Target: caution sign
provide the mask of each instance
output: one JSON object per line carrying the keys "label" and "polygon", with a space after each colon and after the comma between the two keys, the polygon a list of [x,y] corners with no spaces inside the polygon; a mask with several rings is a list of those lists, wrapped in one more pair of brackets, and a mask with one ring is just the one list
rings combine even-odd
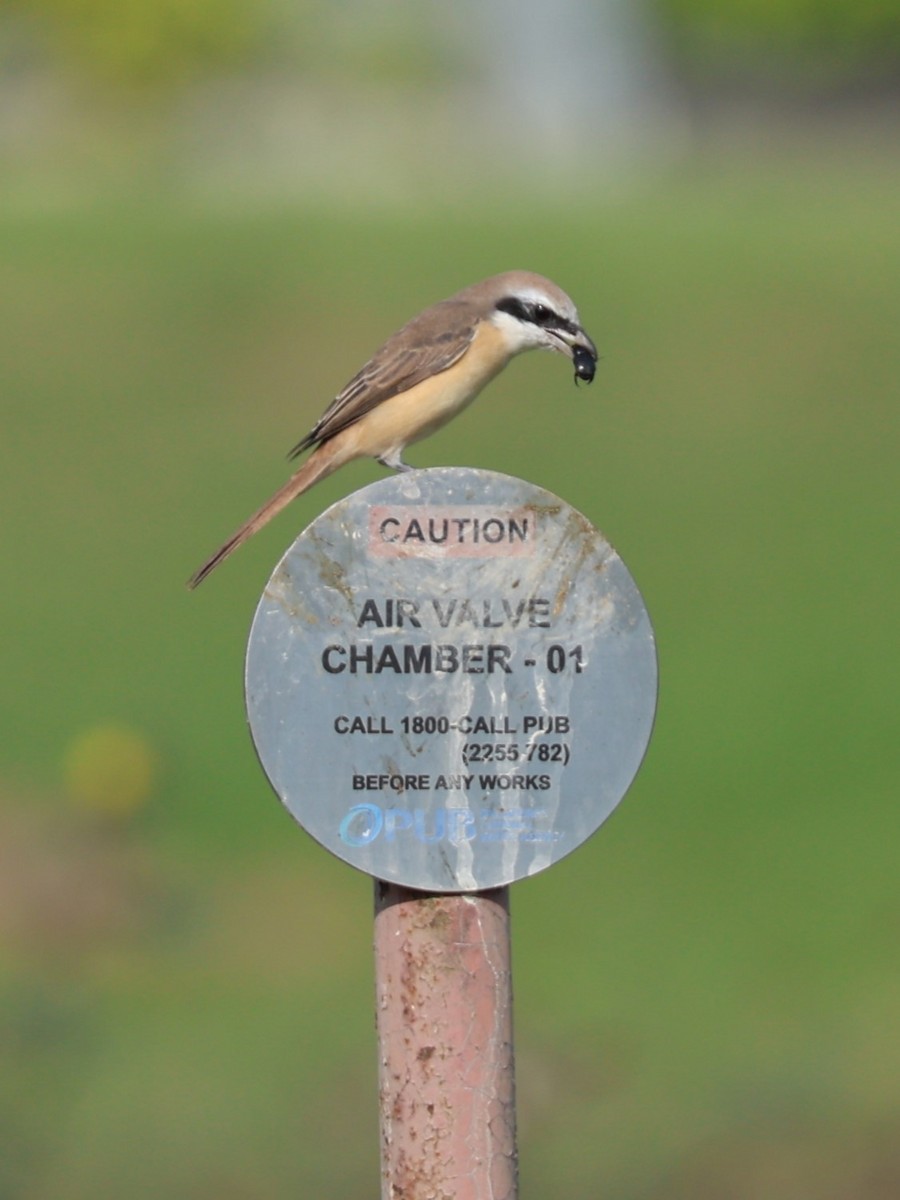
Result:
{"label": "caution sign", "polygon": [[336,503],[301,534],[276,568],[260,601],[252,626],[246,663],[246,695],[251,732],[264,770],[283,803],[311,835],[340,858],[375,877],[423,890],[460,892],[500,886],[545,869],[588,838],[618,804],[635,776],[650,739],[656,703],[657,667],[653,633],[642,598],[618,554],[582,515],[556,497],[526,482],[492,472],[457,468],[409,472],[384,479]]}

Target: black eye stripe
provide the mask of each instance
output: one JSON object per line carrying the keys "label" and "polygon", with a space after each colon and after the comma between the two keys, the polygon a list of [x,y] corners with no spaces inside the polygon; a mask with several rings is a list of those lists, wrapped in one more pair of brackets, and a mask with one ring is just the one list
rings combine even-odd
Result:
{"label": "black eye stripe", "polygon": [[528,307],[523,301],[516,297],[511,296],[504,298],[497,302],[496,309],[506,313],[522,321],[528,321],[532,320]]}
{"label": "black eye stripe", "polygon": [[576,335],[581,332],[577,324],[563,317],[557,316],[553,324],[553,328],[567,332],[572,335]]}
{"label": "black eye stripe", "polygon": [[544,328],[565,331],[571,334],[578,333],[577,326],[571,321],[557,313],[548,306],[538,302],[532,303],[526,302],[515,296],[511,296],[502,299],[496,303],[497,311],[502,311],[524,322],[532,323]]}

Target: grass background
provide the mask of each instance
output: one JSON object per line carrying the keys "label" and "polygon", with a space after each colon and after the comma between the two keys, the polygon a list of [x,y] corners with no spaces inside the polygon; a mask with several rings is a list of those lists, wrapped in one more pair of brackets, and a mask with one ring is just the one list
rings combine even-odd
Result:
{"label": "grass background", "polygon": [[[573,209],[516,205],[512,196],[380,215],[289,209],[226,214],[158,200],[70,212],[0,210],[0,491],[3,507],[0,877],[0,1200],[81,1200],[88,1197],[365,1197],[377,1188],[377,1124],[370,951],[371,884],[313,846],[280,809],[258,768],[245,727],[240,676],[248,623],[270,568],[295,533],[334,499],[380,475],[375,464],[354,464],[299,501],[192,596],[182,582],[210,550],[287,475],[282,457],[369,352],[416,309],[481,276],[517,265],[548,273],[572,293],[604,356],[593,388],[577,390],[556,356],[520,358],[455,424],[411,453],[415,465],[480,465],[534,480],[584,511],[622,553],[643,592],[658,633],[661,703],[651,753],[622,809],[586,848],[513,892],[522,1195],[615,1196],[628,1200],[887,1197],[900,1190],[897,805],[897,504],[900,251],[897,160],[889,155],[811,152],[751,163],[710,157],[623,196],[582,197]],[[160,758],[159,786],[143,809],[115,822],[72,805],[61,779],[71,741],[110,719],[137,729]]]}

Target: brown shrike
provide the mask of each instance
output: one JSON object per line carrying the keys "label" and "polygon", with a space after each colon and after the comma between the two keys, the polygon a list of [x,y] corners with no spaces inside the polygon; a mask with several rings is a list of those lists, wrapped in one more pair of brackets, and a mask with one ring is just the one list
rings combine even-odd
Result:
{"label": "brown shrike", "polygon": [[490,277],[424,310],[390,338],[340,392],[308,435],[291,451],[291,458],[314,446],[315,450],[300,468],[188,581],[195,588],[222,560],[299,495],[349,461],[366,455],[397,471],[410,469],[401,459],[405,447],[428,436],[464,409],[515,355],[534,347],[562,352],[573,360],[576,380],[593,381],[597,357],[596,347],[581,325],[577,310],[568,295],[546,278],[521,270]]}

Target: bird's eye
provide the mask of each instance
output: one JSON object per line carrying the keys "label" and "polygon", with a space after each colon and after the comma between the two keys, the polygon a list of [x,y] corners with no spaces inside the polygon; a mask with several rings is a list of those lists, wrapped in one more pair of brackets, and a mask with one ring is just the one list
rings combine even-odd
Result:
{"label": "bird's eye", "polygon": [[546,325],[553,319],[554,315],[553,311],[548,307],[542,304],[536,304],[533,310],[535,321],[541,325]]}

